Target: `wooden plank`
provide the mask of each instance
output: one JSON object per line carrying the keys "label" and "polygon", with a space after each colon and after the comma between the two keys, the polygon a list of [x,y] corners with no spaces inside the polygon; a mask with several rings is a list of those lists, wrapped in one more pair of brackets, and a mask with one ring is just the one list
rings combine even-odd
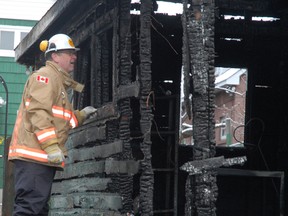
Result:
{"label": "wooden plank", "polygon": [[122,216],[124,215],[120,213],[115,211],[107,211],[91,209],[81,209],[77,208],[79,209],[67,210],[58,210],[60,209],[54,210],[50,210],[50,214],[54,216],[69,216],[73,215],[98,216]]}
{"label": "wooden plank", "polygon": [[86,40],[88,38],[93,34],[95,33],[100,34],[108,28],[112,27],[111,23],[112,23],[114,19],[116,19],[117,14],[117,10],[115,8],[105,13],[102,17],[97,19],[92,23],[88,25],[87,26],[84,19],[81,23],[80,21],[76,26],[70,26],[70,29],[68,29],[68,32],[71,32],[71,34],[77,36],[76,38],[75,36],[75,43],[78,44],[82,41]]}
{"label": "wooden plank", "polygon": [[[114,119],[119,117],[119,114],[117,110],[116,109],[116,105],[114,103],[110,103],[108,104],[107,104],[99,108],[97,108],[98,112],[97,110],[97,115],[96,119],[99,120],[104,120],[106,122],[108,120]],[[89,122],[89,121],[90,120],[86,121]]]}
{"label": "wooden plank", "polygon": [[217,8],[226,9],[230,10],[230,11],[234,10],[238,11],[238,15],[239,14],[239,10],[242,11],[252,11],[265,12],[270,10],[269,7],[271,7],[271,6],[268,1],[265,1],[261,2],[261,4],[257,1],[253,1],[235,0],[229,0],[231,1],[223,0],[218,0],[217,3]]}
{"label": "wooden plank", "polygon": [[140,87],[140,83],[136,81],[128,85],[122,85],[117,88],[115,97],[118,99],[116,100],[118,100],[130,97],[139,97]]}
{"label": "wooden plank", "polygon": [[85,162],[81,162],[73,164],[69,164],[65,167],[64,171],[60,171],[56,173],[55,179],[65,179],[70,178],[83,176],[91,174],[100,173],[104,173],[105,163],[104,161],[87,161]]}
{"label": "wooden plank", "polygon": [[[99,127],[103,126],[106,122],[114,119],[119,118],[119,114],[117,110],[116,109],[116,105],[113,103],[109,103],[101,107],[97,108],[97,114],[92,117],[93,118],[88,119],[85,121],[83,126],[79,127],[76,128],[70,131],[70,134],[79,133],[79,131],[86,130],[86,128],[95,127]],[[100,137],[97,139],[101,139]],[[106,137],[105,138],[106,140]]]}
{"label": "wooden plank", "polygon": [[89,148],[73,149],[69,151],[68,152],[68,157],[66,161],[66,164],[70,164],[76,161],[83,161],[91,159],[100,158],[106,158],[115,154],[120,153],[122,152],[123,148],[123,142],[120,140],[119,140],[112,143],[108,144],[90,147]]}
{"label": "wooden plank", "polygon": [[56,195],[51,197],[50,204],[52,209],[70,209],[74,208],[93,209],[102,209],[117,210],[122,208],[122,199],[120,195],[111,193],[86,192],[84,193],[76,193],[65,195]]}
{"label": "wooden plank", "polygon": [[109,159],[105,161],[105,171],[107,174],[116,173],[122,173],[130,175],[136,174],[139,170],[139,161],[131,161],[133,160],[122,161],[110,159]]}
{"label": "wooden plank", "polygon": [[93,142],[106,139],[106,127],[105,125],[103,126],[98,127],[98,126],[90,124],[89,126],[84,126],[80,128],[76,131],[75,129],[74,133],[70,134],[67,141],[66,146],[67,149],[71,149],[79,146],[89,142]]}
{"label": "wooden plank", "polygon": [[109,178],[89,177],[85,178],[80,178],[68,180],[64,180],[60,182],[57,182],[53,183],[52,190],[52,194],[58,194],[59,192],[62,194],[69,194],[73,192],[77,192],[94,191],[102,191],[107,189],[108,185],[108,183],[111,183],[111,179]]}
{"label": "wooden plank", "polygon": [[108,174],[115,173],[124,173],[130,175],[136,174],[138,172],[139,168],[139,161],[122,161],[114,160],[108,159],[110,160],[102,161],[88,161],[71,164],[69,164],[65,167],[64,171],[60,171],[56,173],[55,179],[64,179],[82,176],[89,175],[89,174],[102,173],[104,172]]}

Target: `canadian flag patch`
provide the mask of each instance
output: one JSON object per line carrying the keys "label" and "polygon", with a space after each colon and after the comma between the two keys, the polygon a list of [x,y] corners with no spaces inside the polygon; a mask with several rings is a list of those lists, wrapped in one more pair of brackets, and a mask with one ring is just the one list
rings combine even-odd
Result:
{"label": "canadian flag patch", "polygon": [[42,82],[43,83],[48,84],[49,80],[49,78],[39,75],[38,75],[36,79],[37,79],[38,82]]}

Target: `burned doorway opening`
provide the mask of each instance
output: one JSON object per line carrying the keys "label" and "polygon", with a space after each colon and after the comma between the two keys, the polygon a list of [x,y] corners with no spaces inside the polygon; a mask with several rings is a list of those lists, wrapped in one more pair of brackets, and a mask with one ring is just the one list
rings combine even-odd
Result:
{"label": "burned doorway opening", "polygon": [[177,209],[174,205],[177,204],[178,182],[178,147],[179,143],[178,130],[179,122],[178,118],[179,112],[180,83],[181,79],[182,53],[182,33],[181,16],[173,16],[165,17],[155,15],[152,21],[152,33],[151,37],[152,47],[152,87],[154,94],[155,105],[153,110],[154,118],[151,137],[152,143],[152,165],[154,173],[154,215],[176,215]]}
{"label": "burned doorway opening", "polygon": [[[184,199],[185,195],[184,188],[181,194],[182,200],[178,202],[178,151],[179,139],[178,135],[179,119],[179,107],[180,87],[182,60],[182,32],[181,15],[173,16],[168,16],[161,14],[151,14],[151,53],[152,63],[151,68],[152,84],[151,91],[147,99],[147,103],[152,106],[152,112],[153,116],[151,132],[151,140],[152,168],[154,177],[153,194],[153,215],[177,215],[179,203],[182,209],[180,215],[184,215]],[[139,16],[133,15],[131,20],[132,56],[132,80],[137,80],[139,60]],[[136,124],[140,118],[138,114],[140,109],[136,99],[132,99],[131,106],[134,114],[131,126],[131,136],[133,137],[132,146],[132,151],[135,158],[140,159],[144,157],[137,145],[136,139],[140,134],[140,125]],[[133,177],[135,185],[137,185],[138,176]]]}
{"label": "burned doorway opening", "polygon": [[152,146],[151,150],[152,154],[152,166],[154,174],[154,193],[153,195],[154,215],[177,215],[177,207],[179,203],[185,203],[183,193],[180,201],[178,203],[178,151],[179,139],[178,135],[179,119],[179,105],[180,89],[182,58],[182,32],[181,16],[165,16],[154,14],[151,25],[152,31],[151,39],[152,47],[152,79],[153,101],[154,105],[153,110],[154,119],[152,124],[151,135]]}

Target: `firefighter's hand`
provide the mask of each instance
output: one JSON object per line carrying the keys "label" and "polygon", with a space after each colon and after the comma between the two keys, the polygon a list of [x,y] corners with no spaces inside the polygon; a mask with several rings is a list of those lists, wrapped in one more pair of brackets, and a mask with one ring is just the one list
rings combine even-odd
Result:
{"label": "firefighter's hand", "polygon": [[59,147],[58,144],[54,144],[49,146],[44,149],[45,151],[48,155],[48,161],[52,163],[62,163],[64,160],[64,155],[62,151]]}
{"label": "firefighter's hand", "polygon": [[97,112],[97,109],[92,106],[88,106],[81,110],[81,111],[84,115],[87,120],[90,116],[91,116]]}

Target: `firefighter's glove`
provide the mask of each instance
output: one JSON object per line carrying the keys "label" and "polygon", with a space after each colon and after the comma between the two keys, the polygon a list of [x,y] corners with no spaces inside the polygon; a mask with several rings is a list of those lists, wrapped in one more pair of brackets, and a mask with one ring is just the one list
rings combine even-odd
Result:
{"label": "firefighter's glove", "polygon": [[85,108],[81,110],[81,112],[84,116],[86,120],[87,119],[92,116],[96,115],[97,109],[92,106],[89,106],[85,107]]}
{"label": "firefighter's glove", "polygon": [[49,146],[44,149],[45,151],[48,155],[48,161],[52,163],[62,163],[64,160],[64,155],[62,151],[59,147],[58,144],[54,144]]}

